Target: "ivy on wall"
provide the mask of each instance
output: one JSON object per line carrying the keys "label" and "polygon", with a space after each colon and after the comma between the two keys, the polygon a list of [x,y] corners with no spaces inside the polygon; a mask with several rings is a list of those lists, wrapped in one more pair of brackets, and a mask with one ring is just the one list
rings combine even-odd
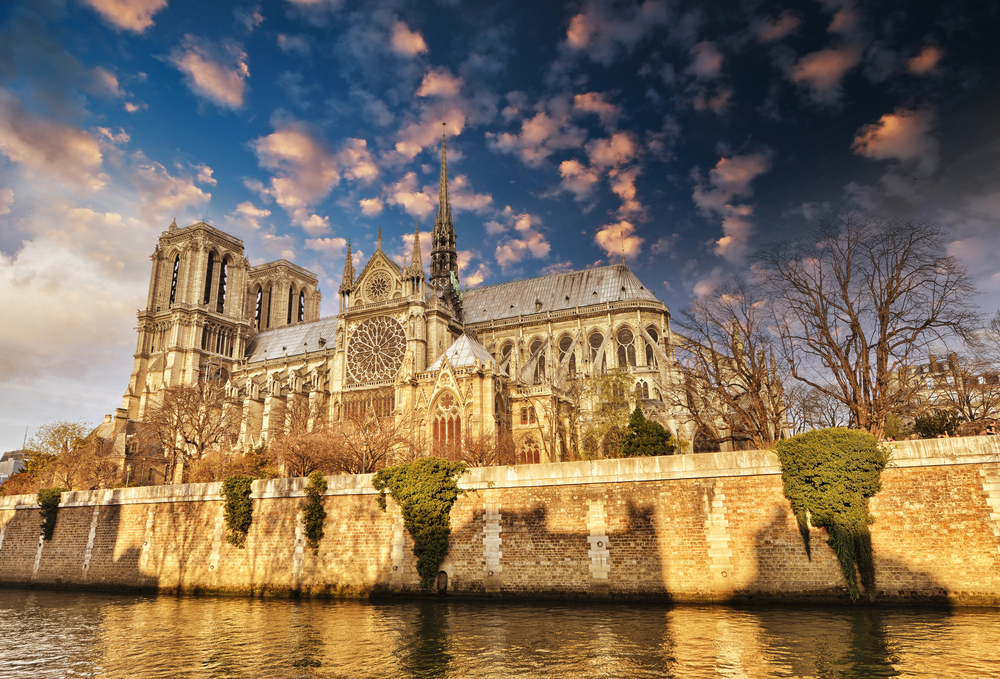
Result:
{"label": "ivy on wall", "polygon": [[383,469],[376,473],[372,483],[375,489],[379,491],[378,504],[386,512],[386,491],[390,494],[401,509],[405,527],[414,541],[413,551],[417,559],[417,569],[421,579],[421,587],[427,590],[434,583],[448,550],[448,538],[450,534],[450,511],[458,496],[466,494],[465,490],[458,487],[457,480],[466,470],[465,463],[448,461],[434,457],[424,457],[410,462]]}
{"label": "ivy on wall", "polygon": [[57,517],[58,509],[62,493],[68,490],[62,487],[54,487],[40,489],[37,494],[36,499],[41,511],[42,522],[40,525],[41,534],[45,540],[50,540],[53,535]]}
{"label": "ivy on wall", "polygon": [[868,500],[881,489],[881,474],[889,460],[889,450],[867,432],[842,428],[809,431],[776,443],[776,447],[781,463],[785,497],[789,499],[809,554],[809,525],[827,529],[828,543],[836,554],[852,600],[859,599],[858,575],[869,599],[874,600],[876,593],[875,571],[869,526],[875,522],[869,511]]}
{"label": "ivy on wall", "polygon": [[309,475],[307,484],[305,489],[306,497],[303,508],[303,517],[304,529],[308,547],[313,550],[314,555],[318,553],[318,546],[324,535],[323,524],[326,518],[327,514],[322,504],[322,496],[327,488],[327,483],[321,471],[314,471]]}
{"label": "ivy on wall", "polygon": [[252,522],[252,516],[251,485],[254,479],[250,476],[238,475],[227,477],[222,484],[222,494],[224,498],[224,514],[225,522],[228,533],[226,538],[228,543],[238,548],[244,548],[248,532]]}

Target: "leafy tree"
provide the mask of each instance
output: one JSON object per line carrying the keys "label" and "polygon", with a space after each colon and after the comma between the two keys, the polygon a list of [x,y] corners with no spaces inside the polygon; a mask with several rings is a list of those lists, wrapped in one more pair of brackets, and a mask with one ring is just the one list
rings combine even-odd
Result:
{"label": "leafy tree", "polygon": [[867,432],[840,428],[809,431],[778,442],[775,447],[781,463],[784,492],[790,502],[809,554],[809,525],[827,529],[828,543],[837,555],[852,601],[860,598],[856,573],[860,573],[862,583],[869,598],[874,599],[877,591],[869,525],[875,522],[868,509],[868,499],[881,490],[881,473],[889,461],[889,450]]}
{"label": "leafy tree", "polygon": [[327,515],[322,503],[322,496],[327,488],[327,483],[321,472],[315,471],[309,475],[307,484],[305,489],[307,498],[303,506],[303,521],[308,547],[313,550],[314,555],[318,553],[319,542],[324,536],[323,524]]}
{"label": "leafy tree", "polygon": [[252,501],[250,497],[253,477],[242,475],[227,477],[223,482],[221,491],[224,498],[224,517],[228,532],[226,539],[229,544],[241,549],[245,548],[246,539],[252,522],[253,514]]}
{"label": "leafy tree", "polygon": [[843,403],[850,412],[851,424],[882,438],[887,413],[896,412],[909,401],[915,386],[909,381],[897,379],[900,371],[915,363],[915,356],[925,355],[931,344],[966,335],[978,325],[978,316],[970,300],[976,292],[967,271],[954,256],[949,256],[945,230],[932,224],[854,213],[823,219],[807,239],[772,244],[756,254],[756,268],[772,307],[776,330],[781,338],[783,356],[793,377]]}
{"label": "leafy tree", "polygon": [[625,435],[622,447],[622,457],[633,457],[667,455],[673,454],[677,449],[677,444],[672,434],[657,422],[645,418],[640,407],[637,405],[631,416],[629,425]]}
{"label": "leafy tree", "polygon": [[410,462],[383,469],[376,473],[372,482],[374,488],[379,491],[378,504],[386,512],[386,491],[390,494],[401,509],[405,527],[414,541],[413,551],[417,559],[417,570],[421,577],[421,587],[428,590],[437,577],[440,566],[447,554],[450,531],[450,510],[459,495],[464,495],[466,491],[458,487],[457,480],[467,469],[464,462],[452,462],[433,457],[423,457]]}
{"label": "leafy tree", "polygon": [[582,431],[583,443],[582,451],[585,457],[590,458],[600,457],[613,458],[620,457],[623,438],[628,425],[631,405],[634,400],[634,379],[627,370],[614,370],[600,371],[595,369],[594,374],[579,380],[581,400],[585,403],[589,402],[591,417],[583,423]]}
{"label": "leafy tree", "polygon": [[913,426],[913,431],[923,439],[934,438],[940,435],[946,435],[950,437],[956,436],[958,426],[963,422],[962,418],[956,411],[948,410],[936,410],[921,416],[916,417]]}

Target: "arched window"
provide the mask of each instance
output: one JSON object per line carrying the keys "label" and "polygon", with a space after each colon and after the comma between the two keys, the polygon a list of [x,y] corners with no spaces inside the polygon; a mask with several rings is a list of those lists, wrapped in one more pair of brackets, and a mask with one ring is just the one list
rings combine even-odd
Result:
{"label": "arched window", "polygon": [[514,344],[511,342],[506,342],[501,346],[498,362],[499,367],[509,374],[510,369],[510,361]]}
{"label": "arched window", "polygon": [[299,295],[298,312],[297,319],[300,323],[304,321],[305,311],[305,300],[304,291],[300,291]]}
{"label": "arched window", "polygon": [[618,332],[616,337],[618,346],[617,355],[619,368],[626,366],[636,366],[636,361],[635,338],[633,332],[627,327],[622,327]]}
{"label": "arched window", "polygon": [[545,353],[544,344],[542,339],[536,339],[531,343],[529,351],[531,359],[536,361],[534,367],[532,379],[532,383],[537,384],[541,382],[545,379]]}
{"label": "arched window", "polygon": [[215,260],[214,257],[214,252],[209,252],[207,268],[203,303],[208,304],[210,300],[211,291]]}
{"label": "arched window", "polygon": [[254,317],[255,329],[259,331],[261,328],[263,305],[263,292],[262,288],[258,288],[256,297],[255,306]]}
{"label": "arched window", "polygon": [[649,400],[649,388],[648,383],[644,380],[639,380],[635,386],[636,398]]}
{"label": "arched window", "polygon": [[270,328],[271,320],[271,305],[272,299],[273,285],[270,285],[267,290],[266,311],[266,328]]}
{"label": "arched window", "polygon": [[[656,366],[657,363],[653,346],[647,341],[646,343],[645,350],[646,362],[647,366]],[[658,342],[659,340],[657,331],[654,326],[647,327],[647,332],[654,342]]]}
{"label": "arched window", "polygon": [[536,438],[532,436],[524,440],[518,453],[518,462],[521,464],[536,464],[540,462],[540,447]]}
{"label": "arched window", "polygon": [[287,320],[286,322],[289,326],[292,322],[293,309],[294,301],[294,290],[291,286],[288,292],[287,315]]}
{"label": "arched window", "polygon": [[225,305],[227,280],[228,274],[228,257],[222,260],[217,295],[217,313],[224,313]]}
{"label": "arched window", "polygon": [[[559,346],[559,355],[560,365],[563,362],[573,343],[572,336],[566,335],[560,339]],[[569,358],[567,368],[568,374],[574,377],[576,370],[575,353],[572,353]]]}
{"label": "arched window", "polygon": [[178,254],[175,258],[173,269],[170,296],[169,301],[171,305],[175,302],[179,270],[179,262],[180,258]]}
{"label": "arched window", "polygon": [[[604,341],[603,335],[599,332],[594,332],[589,336],[590,361],[592,364],[596,364],[597,356]],[[606,354],[602,356],[600,369],[603,370],[607,367]]]}
{"label": "arched window", "polygon": [[436,453],[448,459],[454,459],[460,456],[461,448],[462,423],[460,409],[453,395],[447,392],[440,397],[434,413],[433,424],[433,440]]}

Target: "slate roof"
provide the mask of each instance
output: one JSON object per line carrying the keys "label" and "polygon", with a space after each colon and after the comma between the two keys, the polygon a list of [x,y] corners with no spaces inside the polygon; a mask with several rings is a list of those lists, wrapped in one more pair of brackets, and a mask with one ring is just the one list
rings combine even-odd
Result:
{"label": "slate roof", "polygon": [[440,370],[443,364],[444,357],[446,356],[452,368],[471,367],[477,358],[482,364],[490,360],[501,374],[506,374],[496,363],[494,358],[483,345],[466,334],[462,334],[446,351],[427,370],[428,372]]}
{"label": "slate roof", "polygon": [[248,362],[252,363],[288,356],[293,356],[323,349],[319,341],[320,337],[324,338],[331,349],[335,344],[338,316],[332,316],[309,322],[300,323],[261,332],[254,337],[247,349]]}
{"label": "slate roof", "polygon": [[623,263],[607,266],[497,284],[464,291],[462,304],[465,323],[478,323],[550,311],[556,311],[620,301],[660,302]]}

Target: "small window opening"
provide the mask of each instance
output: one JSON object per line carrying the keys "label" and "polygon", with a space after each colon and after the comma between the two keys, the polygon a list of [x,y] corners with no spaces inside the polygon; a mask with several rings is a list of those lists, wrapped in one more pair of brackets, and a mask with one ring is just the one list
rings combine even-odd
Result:
{"label": "small window opening", "polygon": [[214,270],[214,253],[209,251],[208,264],[207,263],[206,279],[203,303],[208,304],[210,300],[212,281]]}

